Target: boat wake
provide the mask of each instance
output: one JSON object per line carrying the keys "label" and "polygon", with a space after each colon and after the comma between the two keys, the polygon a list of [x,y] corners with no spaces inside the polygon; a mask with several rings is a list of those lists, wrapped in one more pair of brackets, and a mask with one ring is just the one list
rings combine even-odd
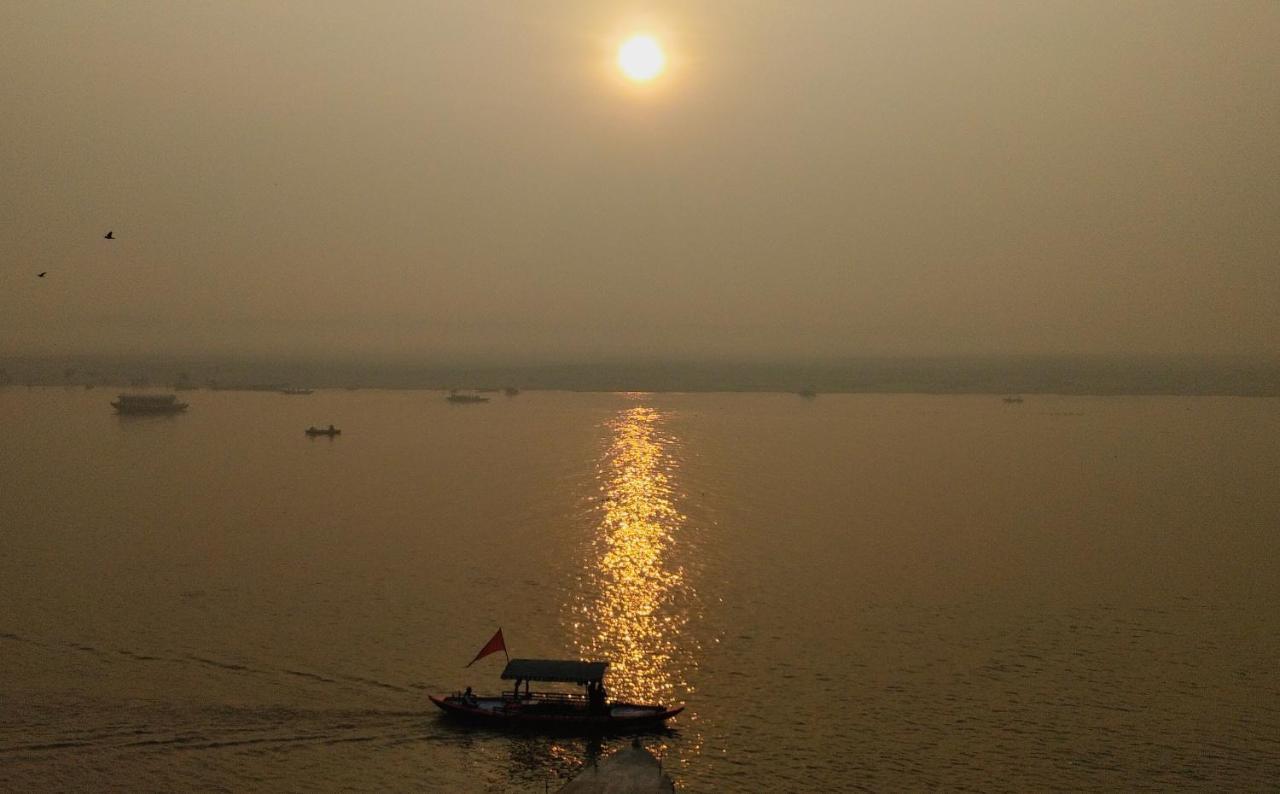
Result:
{"label": "boat wake", "polygon": [[[352,702],[385,700],[389,694],[416,706],[426,683],[391,683],[366,676],[318,672],[225,659],[198,653],[163,653],[151,650],[103,647],[79,640],[42,639],[0,630],[0,650],[10,646],[5,655],[29,668],[69,665],[98,680],[122,682],[118,698],[104,695],[88,700],[70,695],[63,702],[47,693],[8,693],[0,720],[0,757],[62,757],[69,751],[110,753],[211,751],[238,748],[280,749],[296,746],[359,743],[390,746],[422,741],[447,741],[457,736],[441,729],[424,708],[375,708],[310,707],[296,704],[336,697]],[[125,697],[132,686],[163,674],[156,666],[170,666],[173,675],[212,681],[210,692],[242,690],[233,680],[247,675],[258,679],[250,690],[268,698],[275,694],[294,705],[241,705],[193,695],[194,703]],[[344,695],[327,695],[313,687],[344,689]],[[273,677],[279,684],[265,687],[262,682]]]}

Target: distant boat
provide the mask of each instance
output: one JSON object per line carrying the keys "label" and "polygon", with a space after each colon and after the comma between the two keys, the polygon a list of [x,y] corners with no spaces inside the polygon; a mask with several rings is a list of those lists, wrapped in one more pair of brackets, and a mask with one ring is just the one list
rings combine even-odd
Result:
{"label": "distant boat", "polygon": [[506,396],[510,397],[518,395],[520,393],[520,389],[513,387],[506,387],[503,391]]}
{"label": "distant boat", "polygon": [[277,392],[288,388],[278,384],[223,384],[211,379],[209,383],[209,388],[215,391],[247,391],[260,392],[264,391]]}
{"label": "distant boat", "polygon": [[1016,395],[1011,395],[1003,398],[1004,403],[1014,404],[1019,403],[1023,403],[1024,401],[1023,397]]}
{"label": "distant boat", "polygon": [[331,424],[326,428],[318,428],[314,426],[309,427],[304,431],[306,435],[310,437],[322,436],[335,437],[343,432]]}
{"label": "distant boat", "polygon": [[280,393],[287,395],[308,395],[313,394],[313,389],[295,387],[281,388]]}
{"label": "distant boat", "polygon": [[803,398],[810,399],[816,398],[817,392],[811,389],[805,389],[797,392],[798,396]]}
{"label": "distant boat", "polygon": [[117,400],[111,403],[118,414],[138,415],[151,414],[175,414],[184,411],[189,407],[187,403],[177,401],[176,395],[170,394],[119,394]]}
{"label": "distant boat", "polygon": [[484,403],[489,401],[489,398],[476,393],[460,393],[455,391],[450,393],[446,398],[449,402],[457,404],[465,404]]}

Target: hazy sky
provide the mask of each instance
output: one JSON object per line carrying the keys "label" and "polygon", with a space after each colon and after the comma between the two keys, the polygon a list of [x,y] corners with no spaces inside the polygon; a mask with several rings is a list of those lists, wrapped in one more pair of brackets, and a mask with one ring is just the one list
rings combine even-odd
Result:
{"label": "hazy sky", "polygon": [[[1280,353],[1280,2],[818,2],[343,2],[8,2],[0,4],[0,352],[238,352],[521,357],[1145,352]],[[659,38],[671,61],[661,78],[642,87],[623,80],[612,61],[618,44],[638,30]]]}

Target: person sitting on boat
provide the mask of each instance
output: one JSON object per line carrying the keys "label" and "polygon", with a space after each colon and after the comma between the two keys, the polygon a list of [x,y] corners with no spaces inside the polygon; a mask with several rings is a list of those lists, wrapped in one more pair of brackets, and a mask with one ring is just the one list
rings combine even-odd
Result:
{"label": "person sitting on boat", "polygon": [[477,699],[473,693],[472,687],[468,686],[463,694],[463,701],[469,706],[475,707],[477,704]]}

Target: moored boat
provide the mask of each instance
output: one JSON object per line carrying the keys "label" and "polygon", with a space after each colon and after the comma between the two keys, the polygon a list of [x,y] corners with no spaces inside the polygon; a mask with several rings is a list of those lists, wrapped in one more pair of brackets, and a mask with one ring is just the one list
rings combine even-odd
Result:
{"label": "moored boat", "polygon": [[342,433],[342,431],[331,424],[326,428],[318,428],[314,426],[309,427],[304,431],[306,435],[311,437],[324,436],[333,437]]}
{"label": "moored boat", "polygon": [[[470,691],[444,696],[429,696],[431,700],[449,716],[469,723],[503,729],[555,732],[621,732],[659,728],[667,720],[683,711],[683,706],[672,707],[656,704],[641,704],[608,700],[603,678],[609,663],[604,661],[511,659],[500,678],[516,682],[512,691],[495,696],[475,696]],[[530,691],[529,682],[549,682],[576,684],[585,687],[584,694]]]}
{"label": "moored boat", "polygon": [[173,414],[183,412],[189,407],[188,403],[177,401],[176,395],[170,394],[126,394],[119,394],[116,401],[111,402],[117,413],[124,415],[162,414]]}
{"label": "moored boat", "polygon": [[489,398],[476,393],[465,393],[454,390],[445,398],[450,402],[457,404],[465,404],[484,403],[489,402]]}

